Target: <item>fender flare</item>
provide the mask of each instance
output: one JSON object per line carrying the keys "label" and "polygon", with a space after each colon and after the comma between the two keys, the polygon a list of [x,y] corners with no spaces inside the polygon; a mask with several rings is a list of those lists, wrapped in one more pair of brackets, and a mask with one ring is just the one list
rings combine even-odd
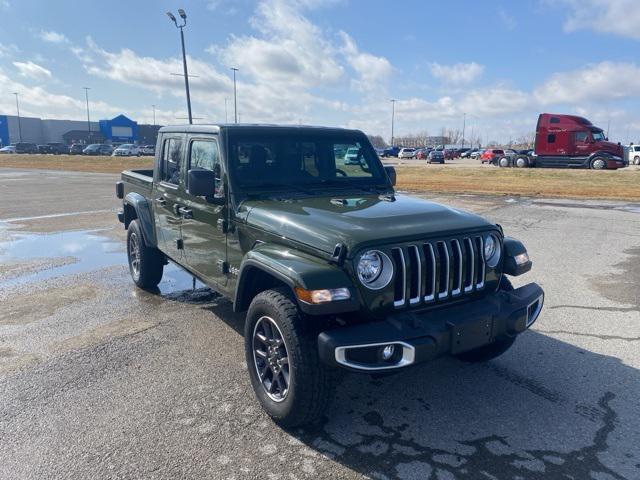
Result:
{"label": "fender flare", "polygon": [[252,298],[250,276],[258,271],[269,275],[286,285],[293,291],[297,287],[307,290],[342,288],[349,288],[352,297],[348,300],[342,300],[338,302],[316,305],[307,304],[298,300],[298,304],[305,313],[314,314],[331,314],[359,310],[359,304],[357,291],[345,270],[335,265],[304,253],[290,250],[284,246],[269,244],[261,244],[246,254],[239,268],[237,285],[234,300],[234,311],[239,312],[246,310]]}
{"label": "fender flare", "polygon": [[[128,228],[129,223],[136,218],[140,220],[143,238],[146,246],[157,248],[157,241],[154,220],[150,204],[146,198],[140,194],[135,192],[130,192],[125,197],[123,201],[124,207],[124,222],[125,228]],[[131,208],[135,211],[135,217],[131,213]]]}
{"label": "fender flare", "polygon": [[598,151],[591,153],[588,157],[588,163],[590,164],[592,160],[596,157],[602,157],[609,160],[613,160],[615,159],[622,158],[615,155],[610,152],[604,151]]}

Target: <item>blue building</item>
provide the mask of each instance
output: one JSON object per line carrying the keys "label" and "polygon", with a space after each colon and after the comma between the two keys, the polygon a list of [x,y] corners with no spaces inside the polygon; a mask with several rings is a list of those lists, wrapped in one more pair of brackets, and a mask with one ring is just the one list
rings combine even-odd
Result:
{"label": "blue building", "polygon": [[5,146],[10,144],[9,129],[9,124],[8,119],[6,115],[0,115],[0,146]]}
{"label": "blue building", "polygon": [[99,130],[108,142],[123,143],[136,143],[138,136],[138,123],[123,115],[120,115],[110,120],[99,120]]}

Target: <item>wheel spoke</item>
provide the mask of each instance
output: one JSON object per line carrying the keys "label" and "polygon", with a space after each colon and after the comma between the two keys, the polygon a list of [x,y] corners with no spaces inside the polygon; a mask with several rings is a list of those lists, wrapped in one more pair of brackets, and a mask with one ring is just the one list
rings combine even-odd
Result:
{"label": "wheel spoke", "polygon": [[261,333],[256,333],[256,339],[257,339],[262,343],[266,345],[268,341],[267,337],[263,334]]}
{"label": "wheel spoke", "polygon": [[267,357],[267,353],[261,350],[257,349],[255,349],[255,354],[259,357],[265,360],[266,362]]}

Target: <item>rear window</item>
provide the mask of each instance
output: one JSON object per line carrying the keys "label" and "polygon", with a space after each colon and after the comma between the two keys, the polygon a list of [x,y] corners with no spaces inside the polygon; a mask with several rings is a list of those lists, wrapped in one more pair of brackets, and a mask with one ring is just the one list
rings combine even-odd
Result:
{"label": "rear window", "polygon": [[503,150],[499,149],[494,149],[493,152],[495,154],[503,154],[504,152]]}

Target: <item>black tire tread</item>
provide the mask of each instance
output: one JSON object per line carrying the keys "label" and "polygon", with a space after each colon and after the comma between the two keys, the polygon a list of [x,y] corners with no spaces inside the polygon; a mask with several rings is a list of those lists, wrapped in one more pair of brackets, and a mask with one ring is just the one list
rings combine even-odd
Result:
{"label": "black tire tread", "polygon": [[156,248],[150,247],[145,244],[140,225],[139,220],[135,219],[129,225],[127,232],[127,253],[129,249],[129,237],[132,232],[135,232],[139,239],[140,247],[140,275],[138,279],[134,278],[132,273],[132,277],[136,285],[143,289],[152,289],[157,287],[161,280],[163,275],[164,257],[162,253]]}
{"label": "black tire tread", "polygon": [[[292,299],[290,291],[286,288],[276,288],[259,293],[252,301],[247,314],[248,319],[252,317],[252,312],[262,303],[272,306],[281,314],[279,320],[285,327],[282,332],[289,352],[289,357],[293,356],[295,360],[296,377],[295,392],[296,403],[286,416],[277,416],[267,409],[267,412],[276,422],[284,427],[293,427],[316,423],[321,419],[333,395],[335,383],[335,377],[328,369],[324,368],[318,355],[316,331],[302,317],[298,308]],[[245,332],[245,341],[250,342],[253,333],[246,327]],[[247,327],[254,323],[247,321]],[[253,368],[252,364],[248,364],[248,368]]]}

